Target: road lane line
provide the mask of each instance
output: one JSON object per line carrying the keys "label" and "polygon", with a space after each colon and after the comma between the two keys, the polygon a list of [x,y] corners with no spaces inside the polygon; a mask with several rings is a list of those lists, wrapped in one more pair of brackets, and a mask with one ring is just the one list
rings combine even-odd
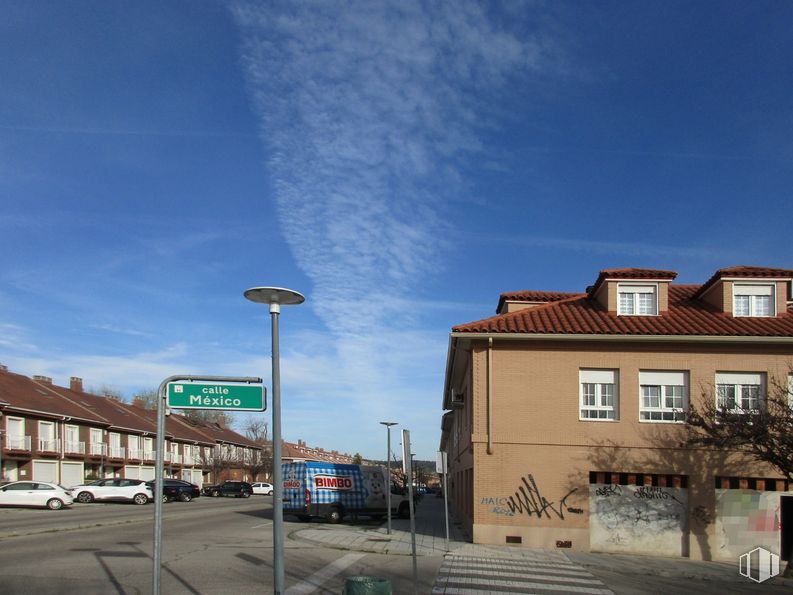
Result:
{"label": "road lane line", "polygon": [[323,584],[343,571],[358,560],[366,556],[366,553],[350,553],[336,560],[313,574],[303,581],[291,587],[286,590],[286,595],[307,595],[313,592],[317,589],[323,586]]}
{"label": "road lane line", "polygon": [[272,521],[270,521],[258,525],[252,526],[252,529],[256,529],[267,526],[271,526],[273,524]]}

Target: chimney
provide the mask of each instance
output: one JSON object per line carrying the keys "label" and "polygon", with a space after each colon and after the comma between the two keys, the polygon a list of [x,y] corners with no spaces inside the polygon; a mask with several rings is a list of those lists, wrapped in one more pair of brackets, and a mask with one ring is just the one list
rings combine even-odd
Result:
{"label": "chimney", "polygon": [[70,390],[77,392],[84,392],[83,385],[83,378],[72,376],[74,377],[70,377]]}
{"label": "chimney", "polygon": [[8,368],[6,365],[2,364],[0,364],[0,371],[5,372],[9,371],[8,370]]}
{"label": "chimney", "polygon": [[35,381],[46,384],[52,384],[52,378],[50,377],[45,376],[41,375],[33,375],[32,378]]}
{"label": "chimney", "polygon": [[143,398],[139,396],[135,396],[132,402],[132,406],[138,408],[145,409],[145,403]]}

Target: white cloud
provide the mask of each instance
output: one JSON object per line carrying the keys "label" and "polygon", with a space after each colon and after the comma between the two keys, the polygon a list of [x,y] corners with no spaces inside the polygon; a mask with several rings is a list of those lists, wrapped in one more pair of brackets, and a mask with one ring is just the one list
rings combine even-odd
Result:
{"label": "white cloud", "polygon": [[[508,28],[512,21],[496,22],[487,3],[356,2],[289,2],[283,3],[239,3],[233,11],[243,35],[243,61],[254,107],[260,118],[261,138],[270,152],[269,165],[275,190],[280,223],[298,266],[313,284],[307,303],[331,333],[312,337],[313,350],[290,354],[283,381],[307,391],[296,405],[302,414],[293,420],[327,439],[352,441],[355,423],[376,431],[378,420],[389,416],[418,425],[426,454],[437,448],[441,388],[446,350],[446,329],[418,332],[429,312],[421,303],[421,286],[442,268],[449,250],[451,201],[463,190],[461,169],[483,150],[479,130],[493,125],[491,99],[520,77],[544,69],[553,62],[551,43],[524,30],[518,35]],[[340,432],[329,432],[327,410],[315,407],[320,402],[351,413],[355,421],[333,418]]]}
{"label": "white cloud", "polygon": [[394,313],[358,307],[374,294],[404,295],[421,284],[422,279],[440,266],[447,246],[441,239],[447,235],[443,212],[458,185],[454,161],[482,148],[477,133],[483,92],[497,92],[513,74],[542,69],[545,43],[533,37],[521,38],[490,21],[486,7],[472,1],[451,5],[408,2],[290,3],[282,5],[239,4],[234,12],[244,36],[244,60],[255,108],[261,116],[262,137],[273,155],[269,163],[275,183],[281,223],[299,266],[313,280],[315,311],[333,331],[373,332],[380,326],[395,327]]}

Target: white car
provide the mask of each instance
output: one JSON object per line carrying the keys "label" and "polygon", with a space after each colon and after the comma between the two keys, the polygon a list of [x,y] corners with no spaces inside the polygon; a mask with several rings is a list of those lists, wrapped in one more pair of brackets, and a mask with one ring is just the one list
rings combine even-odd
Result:
{"label": "white car", "polygon": [[0,506],[31,506],[46,507],[53,510],[58,510],[66,506],[71,506],[73,501],[72,492],[56,483],[37,481],[17,481],[0,485]]}
{"label": "white car", "polygon": [[272,484],[261,482],[252,483],[253,494],[268,495],[273,495],[273,488]]}
{"label": "white car", "polygon": [[140,505],[146,504],[153,499],[153,494],[146,481],[137,479],[129,479],[109,478],[75,486],[70,489],[79,503],[90,503],[96,501],[130,501]]}

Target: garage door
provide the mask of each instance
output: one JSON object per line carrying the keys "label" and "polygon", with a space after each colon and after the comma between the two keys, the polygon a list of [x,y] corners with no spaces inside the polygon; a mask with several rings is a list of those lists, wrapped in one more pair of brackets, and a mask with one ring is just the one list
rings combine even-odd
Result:
{"label": "garage door", "polygon": [[83,483],[84,475],[83,463],[75,462],[63,462],[61,468],[62,478],[60,483],[66,487],[74,486]]}
{"label": "garage door", "polygon": [[53,482],[58,482],[57,466],[57,462],[53,461],[33,461],[33,480]]}
{"label": "garage door", "polygon": [[145,466],[140,468],[140,476],[139,478],[146,481],[150,481],[155,479],[155,471],[154,467],[147,467]]}
{"label": "garage door", "polygon": [[140,479],[139,475],[140,473],[140,468],[136,466],[125,466],[124,477],[128,479]]}

